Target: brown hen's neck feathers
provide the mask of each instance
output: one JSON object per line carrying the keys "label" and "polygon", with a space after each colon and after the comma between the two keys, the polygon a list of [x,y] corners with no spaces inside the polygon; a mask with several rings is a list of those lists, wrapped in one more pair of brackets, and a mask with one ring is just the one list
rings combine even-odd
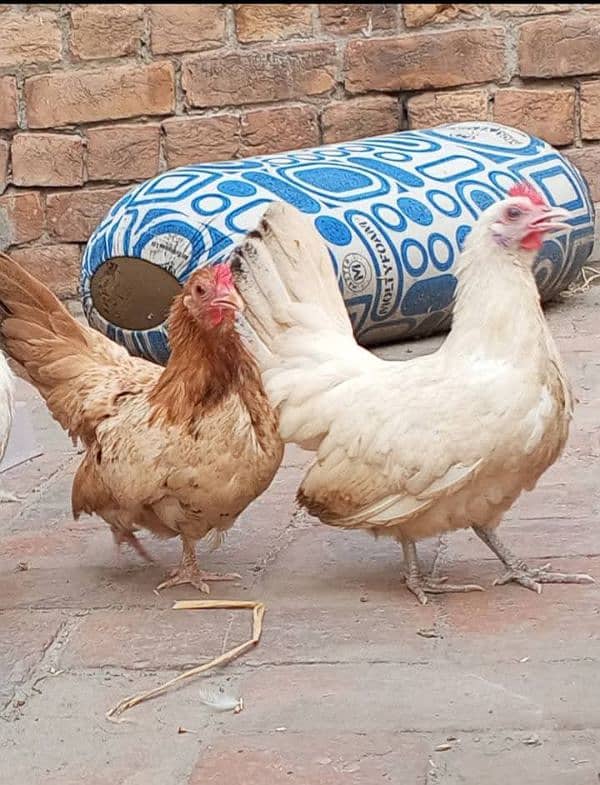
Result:
{"label": "brown hen's neck feathers", "polygon": [[173,306],[169,320],[169,340],[171,348],[170,358],[150,397],[150,401],[154,408],[153,417],[163,417],[170,422],[190,421],[212,409],[234,392],[246,390],[249,386],[255,394],[257,385],[262,395],[262,385],[257,367],[252,357],[243,345],[241,338],[233,324],[224,322],[215,328],[200,324],[189,312],[183,303],[183,297],[179,296]]}

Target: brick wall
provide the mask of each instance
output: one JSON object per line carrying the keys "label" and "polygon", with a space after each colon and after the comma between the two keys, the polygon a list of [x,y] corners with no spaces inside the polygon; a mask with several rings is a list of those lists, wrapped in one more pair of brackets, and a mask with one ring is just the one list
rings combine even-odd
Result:
{"label": "brick wall", "polygon": [[60,296],[76,295],[81,247],[108,207],[135,182],[180,164],[259,154],[464,119],[494,119],[532,132],[565,149],[589,180],[595,198],[600,204],[600,7],[585,4],[489,5],[408,4],[368,5],[2,5],[0,13],[0,244],[36,273],[47,276]]}

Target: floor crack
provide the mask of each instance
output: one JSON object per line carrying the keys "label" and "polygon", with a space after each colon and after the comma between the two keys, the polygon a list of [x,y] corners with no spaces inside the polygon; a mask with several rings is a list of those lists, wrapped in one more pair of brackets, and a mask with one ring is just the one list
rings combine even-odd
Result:
{"label": "floor crack", "polygon": [[80,611],[75,614],[68,615],[60,625],[43,652],[42,659],[32,667],[26,676],[15,688],[12,695],[0,710],[0,718],[7,720],[14,720],[22,713],[28,701],[36,692],[41,693],[37,686],[44,679],[63,673],[59,668],[59,662],[63,649],[73,632],[78,626],[82,617],[87,615],[88,611]]}

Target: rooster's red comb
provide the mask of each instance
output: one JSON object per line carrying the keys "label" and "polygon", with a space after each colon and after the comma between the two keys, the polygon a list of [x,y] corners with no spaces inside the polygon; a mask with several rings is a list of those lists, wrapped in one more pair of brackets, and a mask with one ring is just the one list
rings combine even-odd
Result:
{"label": "rooster's red comb", "polygon": [[233,278],[230,265],[227,263],[220,263],[213,268],[214,272],[214,278],[217,285],[224,286],[233,286]]}
{"label": "rooster's red comb", "polygon": [[540,205],[544,205],[545,201],[541,195],[532,185],[524,181],[516,183],[509,189],[508,194],[509,197],[526,197],[530,199],[533,204]]}

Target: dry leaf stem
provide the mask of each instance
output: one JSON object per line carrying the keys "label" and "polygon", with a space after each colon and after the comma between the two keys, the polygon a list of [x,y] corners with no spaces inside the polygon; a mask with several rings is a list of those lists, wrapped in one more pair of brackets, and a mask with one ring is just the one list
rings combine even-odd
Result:
{"label": "dry leaf stem", "polygon": [[185,600],[174,603],[173,610],[218,609],[251,609],[253,613],[252,638],[227,651],[211,661],[187,670],[176,677],[157,687],[142,693],[124,699],[107,713],[106,718],[114,722],[121,722],[117,718],[128,709],[165,692],[173,686],[181,682],[215,667],[227,664],[240,656],[255,646],[260,640],[265,609],[264,604],[260,602],[244,601],[212,600]]}

